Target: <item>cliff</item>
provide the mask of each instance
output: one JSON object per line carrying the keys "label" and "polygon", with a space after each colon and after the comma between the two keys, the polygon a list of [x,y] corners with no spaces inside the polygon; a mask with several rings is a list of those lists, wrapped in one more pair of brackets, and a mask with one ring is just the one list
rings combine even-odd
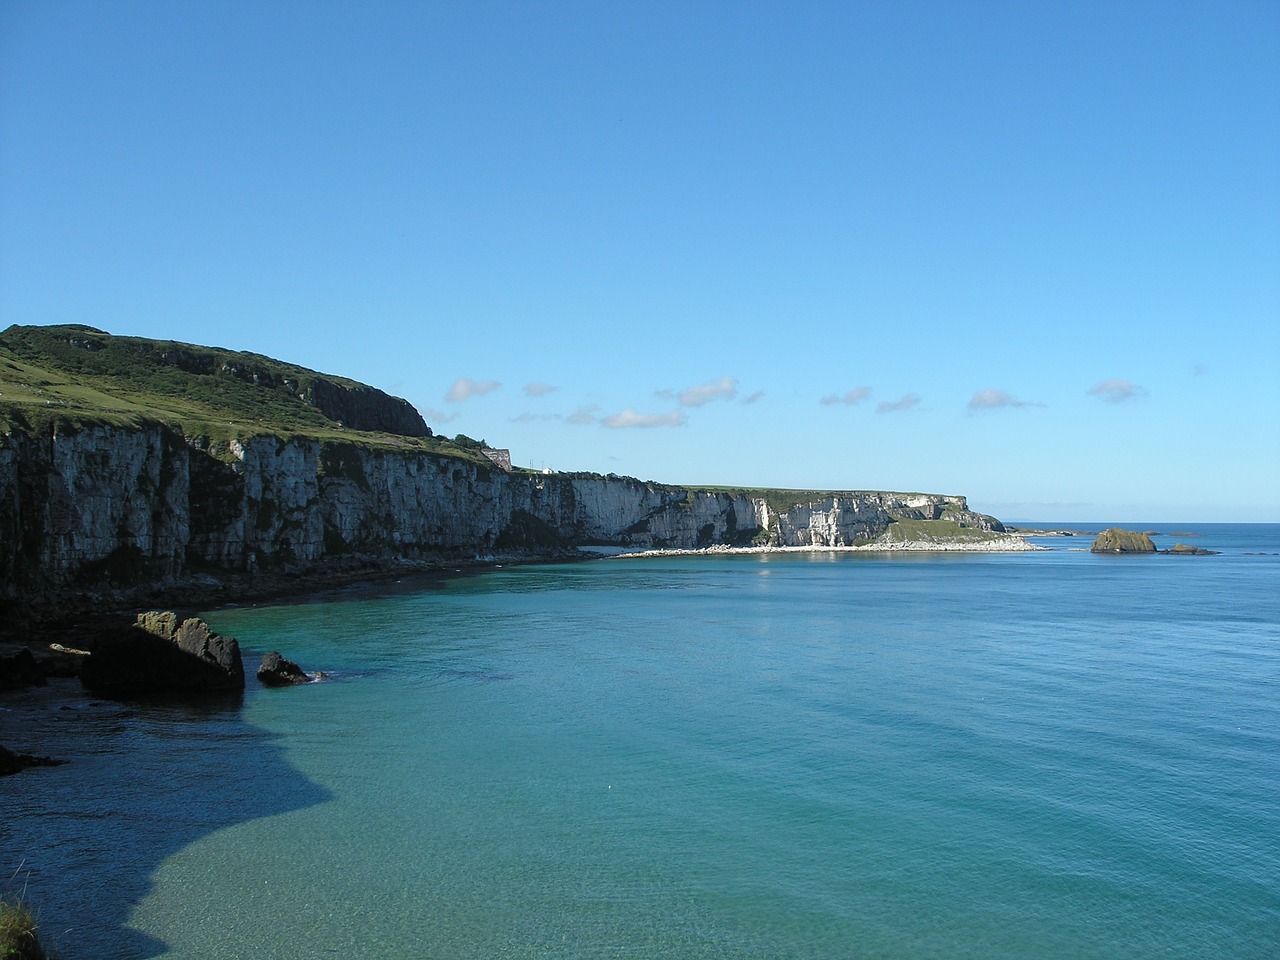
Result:
{"label": "cliff", "polygon": [[[1003,531],[997,520],[969,511],[963,497],[923,494],[695,489],[594,474],[507,473],[480,456],[435,438],[409,438],[330,427],[326,436],[259,429],[217,440],[189,423],[82,411],[40,420],[29,407],[9,405],[0,443],[0,597],[10,609],[46,610],[56,605],[79,602],[143,602],[164,590],[249,582],[264,576],[456,561],[481,556],[560,556],[583,544],[650,548],[696,548],[720,545],[845,546],[942,535],[989,536]],[[311,402],[271,382],[266,388],[299,408]],[[344,402],[359,405],[363,393],[352,389]],[[0,376],[0,395],[11,383]]]}

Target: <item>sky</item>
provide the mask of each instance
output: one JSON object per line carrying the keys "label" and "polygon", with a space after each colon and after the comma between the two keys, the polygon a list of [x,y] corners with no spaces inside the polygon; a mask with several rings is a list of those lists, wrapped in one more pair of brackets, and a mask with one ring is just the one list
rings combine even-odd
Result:
{"label": "sky", "polygon": [[609,472],[672,483],[953,493],[1006,520],[1280,521],[1280,3],[1239,2],[429,3],[0,1],[0,325],[83,323],[111,332],[252,351],[368,383],[412,401],[437,433],[485,439],[528,467]]}

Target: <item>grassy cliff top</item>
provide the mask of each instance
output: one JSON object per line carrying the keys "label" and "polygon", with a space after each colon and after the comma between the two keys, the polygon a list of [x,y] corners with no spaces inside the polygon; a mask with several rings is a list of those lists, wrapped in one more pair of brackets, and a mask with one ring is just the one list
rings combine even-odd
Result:
{"label": "grassy cliff top", "polygon": [[379,447],[414,448],[477,460],[479,454],[434,436],[408,402],[346,378],[331,376],[256,354],[175,342],[116,336],[83,325],[38,327],[14,325],[0,333],[0,430],[44,431],[55,426],[70,430],[99,424],[131,426],[162,421],[190,438],[201,437],[216,442],[265,434],[346,440]]}
{"label": "grassy cliff top", "polygon": [[907,491],[881,491],[860,489],[832,490],[813,490],[778,488],[754,488],[719,486],[690,486],[691,490],[763,499],[774,513],[784,513],[797,506],[854,495],[867,494],[878,495],[889,494],[895,496],[953,496],[951,495],[938,495]]}

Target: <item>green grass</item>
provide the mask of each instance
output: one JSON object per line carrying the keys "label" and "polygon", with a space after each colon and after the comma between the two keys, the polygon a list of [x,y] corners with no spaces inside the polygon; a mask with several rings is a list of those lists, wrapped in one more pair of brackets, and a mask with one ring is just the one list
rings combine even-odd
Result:
{"label": "green grass", "polygon": [[952,520],[922,520],[900,519],[889,525],[883,538],[893,542],[966,541],[984,541],[996,539],[997,535],[987,531],[963,526]]}
{"label": "green grass", "polygon": [[36,922],[29,908],[20,901],[0,900],[0,960],[45,960],[46,955],[38,940]]}
{"label": "green grass", "polygon": [[243,440],[262,435],[348,441],[367,447],[423,451],[488,464],[480,452],[439,437],[413,437],[375,431],[353,430],[327,417],[298,395],[317,379],[349,389],[373,389],[344,378],[326,375],[254,354],[130,337],[115,337],[87,327],[12,327],[0,332],[0,432],[71,432],[99,425],[133,427],[161,423],[205,447],[224,447],[232,439]]}

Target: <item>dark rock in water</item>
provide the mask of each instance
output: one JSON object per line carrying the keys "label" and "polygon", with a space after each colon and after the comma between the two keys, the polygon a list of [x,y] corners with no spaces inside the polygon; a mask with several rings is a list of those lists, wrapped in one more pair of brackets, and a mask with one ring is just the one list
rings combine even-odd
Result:
{"label": "dark rock in water", "polygon": [[178,624],[176,615],[171,612],[159,613],[139,614],[136,626],[172,642],[182,651],[216,666],[228,676],[230,688],[244,689],[244,670],[238,643],[234,638],[221,636],[211,631],[205,622],[198,618],[189,618]]}
{"label": "dark rock in water", "polygon": [[0,689],[16,689],[29,686],[40,686],[46,684],[45,674],[37,662],[30,649],[24,648],[9,656],[0,656]]}
{"label": "dark rock in water", "polygon": [[88,655],[88,651],[66,646],[54,641],[36,654],[37,661],[46,677],[55,677],[66,678],[78,676]]}
{"label": "dark rock in water", "polygon": [[1108,528],[1096,537],[1091,547],[1091,552],[1100,553],[1139,554],[1151,554],[1156,552],[1155,546],[1148,535],[1138,532],[1124,530],[1120,528]]}
{"label": "dark rock in water", "polygon": [[81,673],[82,684],[89,690],[109,696],[133,696],[243,692],[245,680],[242,659],[237,641],[212,632],[202,620],[191,618],[178,624],[176,615],[153,612],[139,615],[136,626],[108,630],[99,635]]}
{"label": "dark rock in water", "polygon": [[36,766],[55,766],[64,764],[68,761],[36,756],[28,754],[17,754],[0,745],[0,776],[16,773],[26,768]]}
{"label": "dark rock in water", "polygon": [[1220,552],[1185,544],[1178,542],[1173,547],[1160,552],[1171,555],[1198,556],[1219,555]]}
{"label": "dark rock in water", "polygon": [[279,652],[270,652],[263,657],[257,672],[257,676],[260,682],[269,687],[277,687],[308,683],[311,679],[297,664],[285,658]]}

